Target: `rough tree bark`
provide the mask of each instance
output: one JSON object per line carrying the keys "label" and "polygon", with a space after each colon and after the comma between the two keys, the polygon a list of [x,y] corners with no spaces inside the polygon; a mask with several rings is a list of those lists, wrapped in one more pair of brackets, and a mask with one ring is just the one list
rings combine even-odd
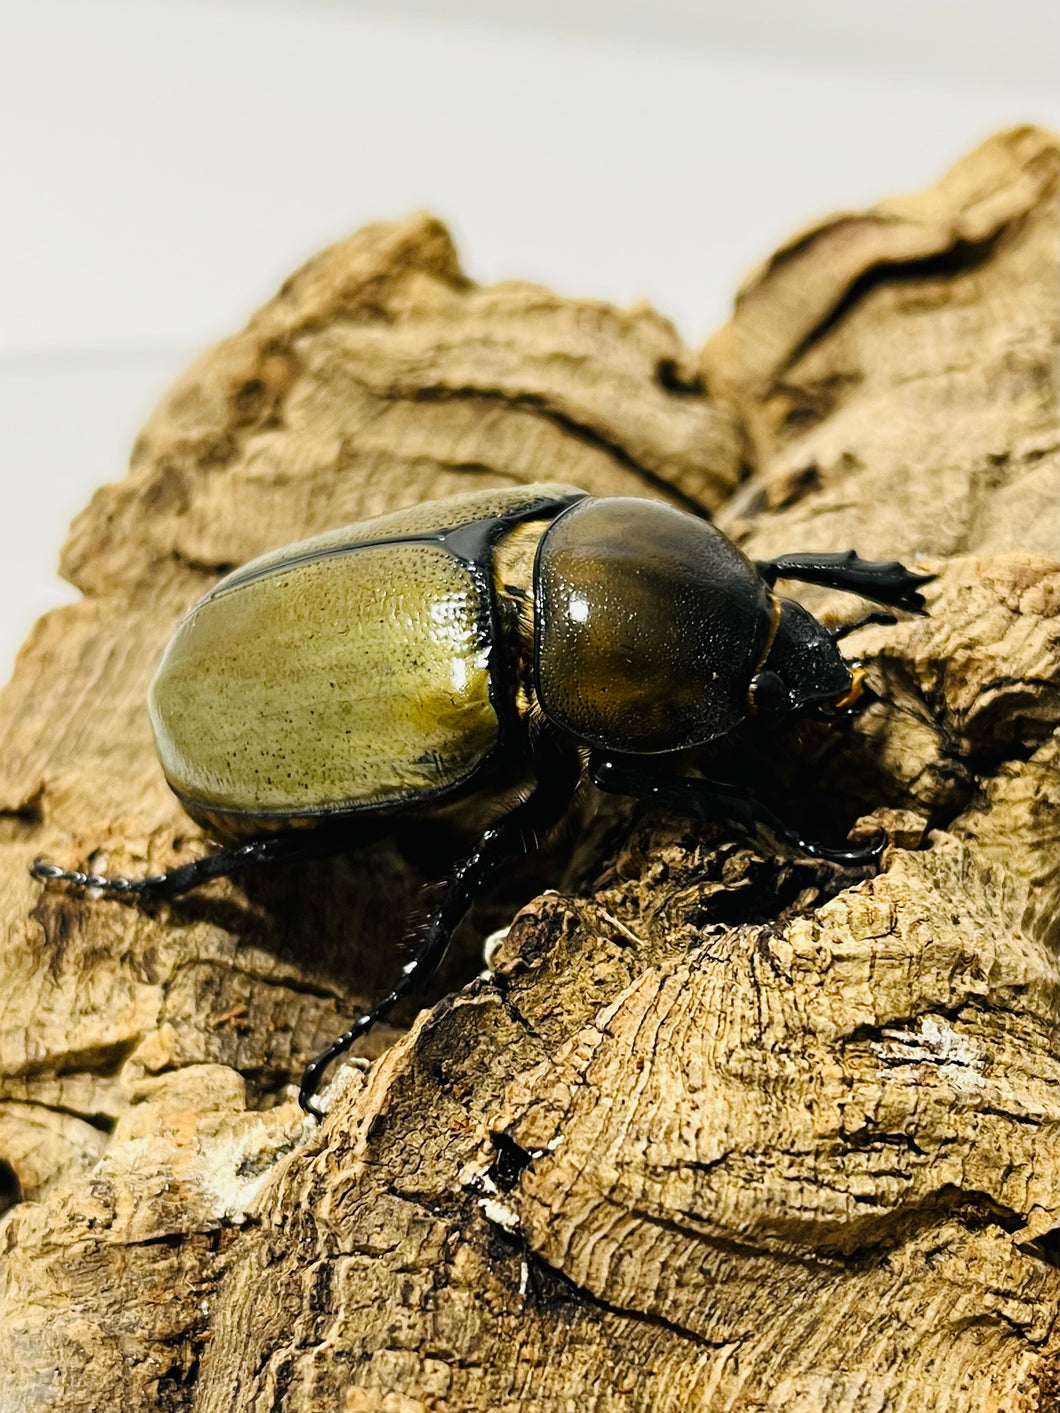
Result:
{"label": "rough tree bark", "polygon": [[[483,290],[463,275],[445,229],[427,217],[367,229],[312,260],[244,330],[205,355],[163,400],[136,444],[128,479],[102,489],[74,526],[62,567],[84,598],[37,624],[4,697],[0,737],[0,1170],[11,1209],[0,1225],[0,1409],[415,1412],[422,1410],[1029,1410],[1055,1406],[1057,777],[1056,367],[1057,143],[1025,128],[997,135],[922,195],[824,221],[776,253],[741,290],[732,320],[697,357],[652,310],[618,311],[515,282]],[[843,871],[657,813],[618,809],[521,874],[463,935],[428,1010],[370,1043],[371,1069],[342,1069],[323,1126],[302,1118],[285,1085],[397,967],[403,916],[433,864],[430,849],[382,841],[349,858],[212,887],[169,907],[83,899],[30,881],[35,854],[135,873],[176,863],[205,847],[160,779],[142,703],[147,679],[178,614],[223,570],[276,543],[435,494],[546,477],[710,511],[752,553],[816,546],[919,561],[937,572],[929,617],[851,637],[879,700],[845,733],[813,729],[731,760],[822,835],[887,826],[893,842],[877,877]],[[533,895],[481,979],[480,933]],[[851,613],[850,599],[807,593],[819,612]]]}

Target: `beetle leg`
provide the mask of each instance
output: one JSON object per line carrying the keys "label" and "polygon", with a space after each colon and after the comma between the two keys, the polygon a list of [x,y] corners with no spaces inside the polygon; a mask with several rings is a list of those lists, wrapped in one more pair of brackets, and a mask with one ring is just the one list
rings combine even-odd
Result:
{"label": "beetle leg", "polygon": [[299,1091],[299,1101],[303,1109],[322,1118],[322,1111],[312,1101],[325,1070],[393,1009],[400,1000],[426,987],[445,956],[452,934],[478,896],[492,883],[500,867],[513,856],[532,852],[563,814],[571,800],[580,778],[580,758],[576,750],[543,733],[534,750],[535,785],[528,798],[484,831],[471,853],[451,871],[440,902],[428,919],[425,936],[417,952],[404,967],[393,990],[374,1005],[305,1068]]}
{"label": "beetle leg", "polygon": [[656,773],[638,762],[593,751],[588,761],[588,774],[595,784],[604,791],[627,795],[705,818],[724,818],[752,832],[760,825],[807,855],[846,865],[876,865],[886,846],[886,835],[860,847],[835,848],[805,837],[779,819],[765,804],[750,792],[728,783],[702,777],[693,777]]}
{"label": "beetle leg", "polygon": [[838,642],[862,628],[867,626],[882,625],[893,625],[898,621],[893,614],[886,612],[870,612],[858,620],[832,628],[828,629],[828,633],[833,642]]}
{"label": "beetle leg", "polygon": [[931,574],[915,574],[899,563],[863,560],[853,550],[839,553],[813,552],[794,552],[754,564],[771,589],[777,579],[785,578],[851,592],[875,602],[921,614],[926,610],[920,587],[936,578]]}
{"label": "beetle leg", "polygon": [[166,872],[135,879],[116,877],[65,869],[41,859],[35,860],[30,870],[33,877],[47,881],[70,883],[82,889],[95,889],[114,894],[167,898],[178,896],[212,879],[254,866],[323,857],[340,852],[350,846],[349,836],[337,830],[316,830],[293,834],[275,835],[220,849]]}

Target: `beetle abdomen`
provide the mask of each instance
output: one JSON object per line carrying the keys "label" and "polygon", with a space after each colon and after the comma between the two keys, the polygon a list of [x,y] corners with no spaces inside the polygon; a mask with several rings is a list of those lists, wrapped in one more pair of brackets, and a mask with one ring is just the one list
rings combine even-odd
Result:
{"label": "beetle abdomen", "polygon": [[499,721],[490,696],[488,606],[470,570],[437,542],[370,545],[274,568],[206,598],[180,625],[151,687],[150,710],[160,757],[168,781],[193,814],[207,815],[216,830],[217,817],[231,813],[280,827],[296,818],[406,804],[454,787],[469,776],[496,745]]}

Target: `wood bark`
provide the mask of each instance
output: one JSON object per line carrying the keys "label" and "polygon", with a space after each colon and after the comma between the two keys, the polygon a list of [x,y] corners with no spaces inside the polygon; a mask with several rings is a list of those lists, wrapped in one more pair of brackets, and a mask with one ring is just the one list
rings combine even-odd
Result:
{"label": "wood bark", "polygon": [[[516,282],[480,289],[463,273],[444,227],[426,216],[368,228],[310,261],[242,331],[206,354],[162,400],[136,444],[127,479],[101,489],[73,527],[62,568],[84,597],[37,624],[3,697],[0,737],[0,1173],[10,1210],[0,1223],[0,1410],[164,1410],[383,1413],[558,1410],[1006,1410],[1056,1408],[1057,471],[1055,138],[1022,128],[993,137],[925,193],[824,220],[773,255],[740,290],[732,320],[697,355],[649,308],[620,311]],[[216,884],[172,905],[140,906],[41,887],[27,873],[35,855],[136,875],[180,862],[207,847],[160,778],[143,705],[147,680],[178,615],[224,570],[273,545],[436,494],[545,478],[667,500],[711,515],[750,552],[846,547],[931,568],[930,616],[851,636],[876,698],[847,732],[811,726],[727,758],[807,829],[836,839],[886,826],[892,841],[879,874],[836,869],[717,826],[583,800],[578,831],[512,876],[461,934],[426,1012],[407,1011],[337,1075],[322,1126],[301,1116],[289,1087],[303,1063],[395,975],[406,913],[452,844],[444,838],[381,840],[346,858]],[[481,977],[482,933],[525,904]],[[842,595],[805,591],[815,612],[849,618],[859,607]]]}

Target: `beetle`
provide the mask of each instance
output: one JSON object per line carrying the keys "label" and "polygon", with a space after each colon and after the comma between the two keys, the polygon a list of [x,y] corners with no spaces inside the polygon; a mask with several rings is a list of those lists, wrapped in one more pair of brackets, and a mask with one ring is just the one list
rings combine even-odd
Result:
{"label": "beetle", "polygon": [[874,864],[883,842],[839,849],[802,837],[748,792],[687,770],[698,749],[729,736],[750,717],[768,730],[809,715],[840,717],[858,709],[864,671],[843,659],[837,641],[856,626],[895,618],[878,612],[831,631],[796,602],[776,597],[774,585],[784,578],[846,590],[891,608],[925,612],[921,587],[933,577],[848,553],[796,553],[754,563],[712,523],[656,500],[593,496],[572,485],[541,483],[458,495],[335,529],[258,557],[220,580],[180,621],[150,687],[148,705],[162,771],[186,810],[222,848],[181,867],[137,880],[72,871],[38,859],[34,876],[114,893],[170,897],[242,868],[342,851],[373,818],[381,825],[529,785],[522,801],[492,821],[449,876],[418,949],[391,990],[306,1068],[298,1097],[309,1112],[324,1070],[403,998],[424,986],[441,962],[453,931],[508,857],[531,850],[562,816],[584,774],[600,789],[769,831],[808,854],[844,864]]}

